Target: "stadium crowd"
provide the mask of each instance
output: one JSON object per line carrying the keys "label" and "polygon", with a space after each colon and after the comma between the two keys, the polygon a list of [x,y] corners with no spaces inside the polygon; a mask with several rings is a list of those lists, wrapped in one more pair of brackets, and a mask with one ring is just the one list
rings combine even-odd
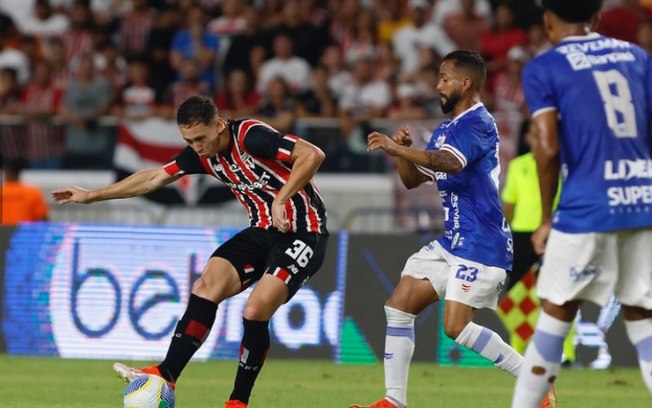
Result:
{"label": "stadium crowd", "polygon": [[[534,0],[503,1],[475,0],[9,0],[0,0],[0,136],[4,159],[26,159],[31,168],[110,168],[116,129],[101,125],[97,119],[108,116],[137,120],[157,116],[172,119],[177,106],[190,95],[200,94],[213,97],[224,118],[258,117],[283,132],[294,132],[298,118],[335,118],[338,140],[327,142],[353,150],[365,148],[362,138],[373,119],[419,120],[441,116],[436,87],[440,57],[457,48],[477,50],[488,61],[489,73],[484,100],[492,112],[515,112],[527,117],[519,75],[526,61],[549,47]],[[652,53],[652,0],[608,1],[597,30],[603,33],[638,43]]]}

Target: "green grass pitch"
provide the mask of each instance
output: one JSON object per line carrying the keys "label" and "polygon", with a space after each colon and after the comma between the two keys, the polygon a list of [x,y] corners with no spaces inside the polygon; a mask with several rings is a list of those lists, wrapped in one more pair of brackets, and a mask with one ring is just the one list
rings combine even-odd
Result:
{"label": "green grass pitch", "polygon": [[[85,408],[122,407],[122,392],[125,386],[112,373],[110,361],[15,357],[0,355],[0,408],[35,408],[46,407]],[[370,403],[383,395],[383,375],[382,364],[367,366],[337,365],[329,361],[309,360],[278,360],[270,359],[261,373],[249,405],[254,408],[345,408],[352,403]],[[477,408],[509,407],[514,381],[512,377],[494,368],[476,368],[440,367],[434,364],[414,363],[410,372],[409,403],[411,408]],[[638,368],[619,368],[605,371],[575,370],[562,370],[557,383],[557,392],[561,408],[602,408],[607,407],[650,408],[652,400],[643,384]],[[231,389],[236,366],[235,361],[213,361],[205,363],[190,363],[179,382],[176,393],[177,407],[184,408],[222,407]]]}

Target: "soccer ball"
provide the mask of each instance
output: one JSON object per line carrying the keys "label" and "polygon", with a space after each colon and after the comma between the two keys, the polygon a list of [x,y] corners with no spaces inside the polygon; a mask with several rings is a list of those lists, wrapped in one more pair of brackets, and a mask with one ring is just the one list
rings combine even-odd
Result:
{"label": "soccer ball", "polygon": [[175,404],[175,398],[173,390],[163,378],[153,375],[143,375],[137,377],[128,384],[124,391],[124,408],[173,408]]}

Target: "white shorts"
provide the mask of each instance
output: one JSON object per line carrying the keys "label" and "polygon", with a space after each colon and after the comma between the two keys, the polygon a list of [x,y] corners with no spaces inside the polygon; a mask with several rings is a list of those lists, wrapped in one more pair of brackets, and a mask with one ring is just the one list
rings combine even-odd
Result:
{"label": "white shorts", "polygon": [[418,279],[428,279],[432,285],[439,298],[463,303],[477,309],[484,308],[496,309],[498,298],[504,286],[507,272],[501,268],[489,266],[457,257],[447,251],[438,243],[434,241],[423,248],[408,259],[401,276],[408,276]]}
{"label": "white shorts", "polygon": [[615,294],[618,300],[624,305],[641,307],[645,309],[652,309],[652,229],[625,230],[605,233],[567,233],[551,230],[537,284],[537,295],[559,306],[573,300],[589,300],[603,306],[607,304],[611,295]]}

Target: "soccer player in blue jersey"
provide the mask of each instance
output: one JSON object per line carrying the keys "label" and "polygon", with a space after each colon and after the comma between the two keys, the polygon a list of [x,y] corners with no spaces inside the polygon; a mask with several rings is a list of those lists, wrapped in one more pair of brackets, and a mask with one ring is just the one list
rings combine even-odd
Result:
{"label": "soccer player in blue jersey", "polygon": [[384,359],[386,396],[368,408],[403,408],[407,406],[407,386],[409,366],[414,350],[414,323],[416,315],[439,299],[445,299],[443,324],[446,334],[460,344],[471,348],[500,368],[516,377],[522,364],[522,357],[494,332],[472,322],[475,311],[481,308],[496,309],[498,297],[505,282],[506,272],[512,265],[512,234],[501,209],[499,197],[499,178],[500,168],[498,159],[499,137],[494,119],[482,103],[479,96],[486,76],[486,66],[481,57],[473,51],[455,51],[444,57],[440,69],[438,87],[443,112],[450,115],[434,132],[425,150],[411,148],[412,141],[408,128],[402,128],[390,138],[375,131],[368,136],[368,150],[380,149],[397,158],[399,175],[406,188],[413,188],[427,182],[436,182],[445,212],[445,234],[408,258],[398,285],[385,305],[387,327]]}
{"label": "soccer player in blue jersey", "polygon": [[[613,292],[622,305],[627,333],[637,352],[642,375],[647,388],[652,392],[652,166],[649,122],[652,115],[652,60],[639,46],[590,32],[590,27],[601,7],[601,0],[543,0],[545,28],[555,47],[530,62],[523,72],[524,91],[538,136],[537,163],[542,199],[543,218],[541,227],[532,235],[536,251],[545,255],[538,280],[538,293],[543,309],[517,381],[512,408],[535,407],[559,372],[562,343],[583,299],[605,306]],[[551,209],[560,174],[563,180],[560,199],[554,215]]]}

